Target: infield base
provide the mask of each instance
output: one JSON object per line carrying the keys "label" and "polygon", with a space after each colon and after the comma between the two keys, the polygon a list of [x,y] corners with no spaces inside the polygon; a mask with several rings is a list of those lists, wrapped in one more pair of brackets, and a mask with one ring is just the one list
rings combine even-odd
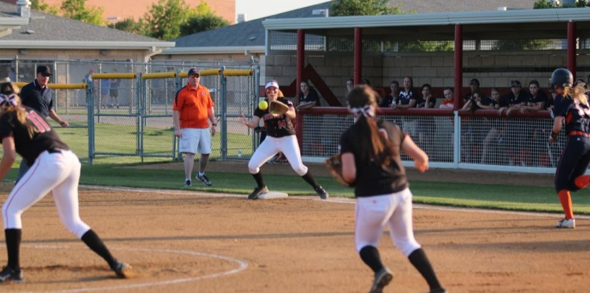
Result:
{"label": "infield base", "polygon": [[267,193],[261,194],[259,197],[259,199],[270,199],[283,198],[287,198],[288,196],[288,194],[283,192],[275,191],[270,191]]}

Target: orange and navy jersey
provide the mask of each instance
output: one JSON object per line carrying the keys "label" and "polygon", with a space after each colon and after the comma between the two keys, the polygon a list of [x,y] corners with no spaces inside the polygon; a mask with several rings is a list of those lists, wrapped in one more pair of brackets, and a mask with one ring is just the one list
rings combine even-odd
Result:
{"label": "orange and navy jersey", "polygon": [[579,103],[575,101],[569,97],[563,97],[559,95],[555,98],[555,103],[553,113],[555,117],[560,116],[565,117],[565,130],[567,134],[573,131],[579,131],[585,133],[590,133],[590,107]]}
{"label": "orange and navy jersey", "polygon": [[187,85],[176,93],[173,105],[173,110],[179,112],[180,124],[181,128],[209,128],[208,115],[209,108],[213,108],[214,104],[212,100],[208,89],[202,85],[199,85],[196,90]]}

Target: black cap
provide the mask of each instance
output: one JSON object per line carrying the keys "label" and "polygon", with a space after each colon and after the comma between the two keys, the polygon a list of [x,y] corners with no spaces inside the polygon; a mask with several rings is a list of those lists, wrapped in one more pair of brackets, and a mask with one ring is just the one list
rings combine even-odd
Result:
{"label": "black cap", "polygon": [[199,71],[199,70],[195,68],[191,68],[188,72],[188,76],[191,77],[189,76],[195,75],[200,76]]}
{"label": "black cap", "polygon": [[52,76],[51,71],[49,67],[44,65],[41,65],[37,67],[37,74],[42,74],[44,76]]}
{"label": "black cap", "polygon": [[472,78],[469,84],[472,85],[478,85],[479,87],[480,83],[479,80],[474,78],[473,80]]}
{"label": "black cap", "polygon": [[522,86],[520,81],[516,80],[512,80],[511,83],[511,87],[520,87]]}

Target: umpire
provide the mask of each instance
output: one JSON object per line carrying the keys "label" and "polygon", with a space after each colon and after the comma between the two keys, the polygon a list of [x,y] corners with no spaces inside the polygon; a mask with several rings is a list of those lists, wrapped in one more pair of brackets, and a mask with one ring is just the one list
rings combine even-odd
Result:
{"label": "umpire", "polygon": [[[20,93],[22,102],[23,105],[31,108],[37,111],[45,118],[49,117],[59,124],[63,127],[68,127],[69,123],[66,121],[61,119],[54,109],[54,107],[51,90],[47,86],[49,80],[52,75],[49,67],[44,65],[37,66],[36,75],[36,79],[22,88]],[[20,165],[16,181],[17,183],[27,171],[29,167],[23,158]]]}

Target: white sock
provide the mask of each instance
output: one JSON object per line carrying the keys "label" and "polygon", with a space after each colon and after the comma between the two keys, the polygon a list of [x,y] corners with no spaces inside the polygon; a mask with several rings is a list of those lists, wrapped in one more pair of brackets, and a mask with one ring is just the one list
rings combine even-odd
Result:
{"label": "white sock", "polygon": [[202,176],[206,173],[202,172],[204,173],[201,172],[198,172],[199,177],[200,176]]}

